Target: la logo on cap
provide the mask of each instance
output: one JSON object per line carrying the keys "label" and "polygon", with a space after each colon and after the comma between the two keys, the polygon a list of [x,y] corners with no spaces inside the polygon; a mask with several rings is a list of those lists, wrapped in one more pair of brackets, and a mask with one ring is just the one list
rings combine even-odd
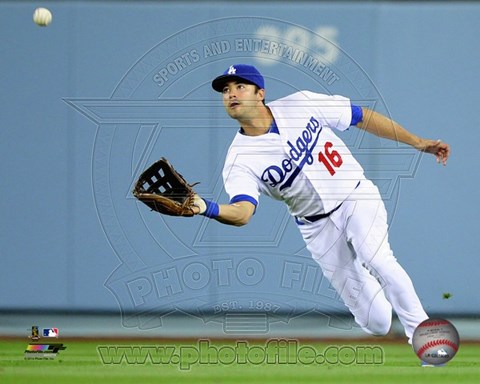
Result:
{"label": "la logo on cap", "polygon": [[234,66],[230,66],[228,72],[227,72],[229,75],[234,74],[236,74],[236,68]]}

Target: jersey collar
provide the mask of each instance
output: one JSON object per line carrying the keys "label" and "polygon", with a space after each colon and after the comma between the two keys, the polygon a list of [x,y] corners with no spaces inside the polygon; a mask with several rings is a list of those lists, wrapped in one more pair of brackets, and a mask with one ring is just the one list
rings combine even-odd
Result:
{"label": "jersey collar", "polygon": [[[271,124],[267,133],[274,133],[279,134],[278,126],[277,125],[275,119],[273,119]],[[240,127],[239,132],[240,134],[245,135],[245,133],[242,127]]]}

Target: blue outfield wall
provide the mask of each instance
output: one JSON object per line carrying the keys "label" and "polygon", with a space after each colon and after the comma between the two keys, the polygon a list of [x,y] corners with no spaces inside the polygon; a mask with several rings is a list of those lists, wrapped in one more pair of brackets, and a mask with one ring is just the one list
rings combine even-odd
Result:
{"label": "blue outfield wall", "polygon": [[263,197],[252,223],[242,228],[228,227],[203,218],[182,219],[158,216],[135,202],[130,193],[135,178],[144,167],[161,156],[167,156],[189,181],[202,181],[195,189],[203,196],[227,202],[220,173],[228,145],[236,131],[236,123],[225,116],[218,96],[210,88],[210,80],[233,62],[248,62],[260,67],[267,81],[267,101],[301,89],[345,96],[388,115],[421,136],[450,142],[453,154],[447,168],[409,148],[370,137],[353,128],[341,135],[381,189],[389,212],[390,240],[394,253],[411,276],[428,313],[479,315],[480,300],[475,288],[479,264],[478,225],[476,146],[480,136],[474,115],[478,98],[480,58],[478,47],[480,3],[416,2],[268,2],[205,2],[43,1],[53,14],[53,24],[41,29],[31,21],[36,2],[8,1],[0,3],[1,57],[0,63],[1,179],[1,250],[0,309],[126,311],[125,324],[137,324],[138,318],[152,312],[169,313],[178,309],[196,316],[217,316],[236,311],[261,311],[277,316],[297,316],[312,310],[325,314],[343,312],[344,307],[308,256],[296,227],[283,205]]}

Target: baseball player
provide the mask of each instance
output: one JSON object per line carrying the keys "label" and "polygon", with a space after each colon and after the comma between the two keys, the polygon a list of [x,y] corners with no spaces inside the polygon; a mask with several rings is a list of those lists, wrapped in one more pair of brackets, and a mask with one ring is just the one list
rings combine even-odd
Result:
{"label": "baseball player", "polygon": [[446,165],[451,149],[447,143],[417,137],[392,120],[371,110],[351,104],[348,98],[301,91],[266,104],[264,78],[255,67],[243,63],[231,66],[212,82],[213,89],[221,94],[226,113],[239,122],[240,128],[229,149],[223,171],[225,189],[230,197],[229,204],[219,204],[196,196],[195,212],[226,224],[239,226],[247,224],[257,208],[261,194],[284,201],[295,220],[309,251],[353,315],[357,324],[366,332],[373,335],[386,335],[390,330],[393,309],[399,317],[410,343],[414,331],[418,324],[428,318],[415,291],[411,280],[394,256],[388,241],[387,214],[377,187],[365,177],[362,167],[334,131],[342,131],[354,126],[381,137],[408,144],[421,151],[434,154],[438,162]]}

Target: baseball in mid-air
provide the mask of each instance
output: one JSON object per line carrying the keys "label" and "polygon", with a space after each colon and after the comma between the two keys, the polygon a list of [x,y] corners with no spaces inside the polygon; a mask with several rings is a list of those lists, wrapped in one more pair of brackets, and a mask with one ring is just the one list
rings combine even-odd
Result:
{"label": "baseball in mid-air", "polygon": [[33,14],[33,19],[36,24],[43,27],[47,26],[51,23],[52,19],[52,13],[47,8],[39,7],[40,8],[36,8]]}

